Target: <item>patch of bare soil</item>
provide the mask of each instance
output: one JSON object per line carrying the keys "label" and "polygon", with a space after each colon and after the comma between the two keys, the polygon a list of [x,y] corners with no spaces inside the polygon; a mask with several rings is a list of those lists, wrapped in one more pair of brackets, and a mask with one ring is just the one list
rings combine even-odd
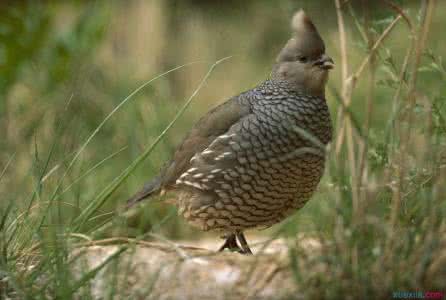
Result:
{"label": "patch of bare soil", "polygon": [[[99,266],[123,247],[127,247],[118,260],[108,263],[96,276],[92,282],[95,299],[105,298],[112,293],[120,298],[143,299],[261,299],[300,298],[289,265],[288,245],[285,240],[278,240],[266,242],[254,242],[252,247],[255,255],[249,256],[231,252],[218,253],[213,250],[206,250],[215,248],[215,240],[211,241],[204,240],[200,242],[165,243],[141,242],[129,243],[123,240],[121,244],[109,245],[90,245],[77,249],[74,254],[78,259],[76,264],[79,274],[85,274]],[[321,247],[317,241],[308,239],[302,242],[308,243],[305,248],[311,253],[317,251]],[[183,246],[192,243],[195,247]]]}

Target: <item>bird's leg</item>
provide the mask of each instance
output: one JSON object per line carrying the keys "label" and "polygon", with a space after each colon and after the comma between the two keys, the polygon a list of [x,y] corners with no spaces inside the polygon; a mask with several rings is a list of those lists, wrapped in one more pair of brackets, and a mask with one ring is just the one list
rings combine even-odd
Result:
{"label": "bird's leg", "polygon": [[218,251],[220,252],[224,250],[224,249],[228,249],[232,251],[236,250],[237,251],[241,253],[243,253],[243,251],[237,243],[236,237],[237,236],[233,233],[230,234],[222,237],[226,239],[225,240],[224,244],[220,247]]}
{"label": "bird's leg", "polygon": [[243,233],[244,232],[238,231],[236,232],[236,236],[239,241],[241,245],[241,249],[240,253],[248,255],[252,255],[253,254],[249,246]]}

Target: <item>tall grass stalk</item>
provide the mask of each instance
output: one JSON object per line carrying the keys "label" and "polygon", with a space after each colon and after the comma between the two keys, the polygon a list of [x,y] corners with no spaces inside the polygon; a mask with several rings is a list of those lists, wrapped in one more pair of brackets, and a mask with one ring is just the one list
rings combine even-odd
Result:
{"label": "tall grass stalk", "polygon": [[[106,157],[78,177],[61,191],[62,183],[73,166],[88,145],[111,117],[127,102],[145,87],[154,81],[184,67],[198,62],[189,63],[172,69],[157,76],[138,87],[116,106],[103,120],[81,146],[69,163],[64,173],[59,180],[53,193],[46,202],[40,198],[40,187],[51,174],[55,172],[57,165],[47,172],[45,167],[38,179],[38,184],[25,211],[19,213],[12,202],[3,210],[0,220],[0,281],[5,282],[0,285],[1,294],[10,297],[26,298],[30,297],[45,298],[51,294],[64,299],[80,294],[91,297],[91,293],[86,289],[92,279],[107,265],[118,258],[130,245],[124,245],[97,267],[78,278],[72,272],[73,265],[77,263],[77,259],[69,256],[73,245],[72,241],[79,238],[90,240],[89,236],[79,232],[84,224],[96,216],[93,216],[140,163],[149,155],[170,129],[183,114],[211,75],[215,67],[230,58],[226,57],[217,61],[211,65],[197,87],[169,124],[148,148],[128,167],[93,199],[70,224],[59,223],[56,227],[48,226],[48,222],[54,222],[50,212],[56,205],[59,212],[61,206],[66,205],[72,206],[72,204],[61,201],[61,196],[80,180],[91,174],[107,161],[123,151],[123,148]],[[2,177],[15,156],[11,156],[2,173]],[[37,203],[33,204],[33,197],[38,197]],[[51,154],[46,161],[47,166]],[[113,219],[107,218],[108,222]]]}

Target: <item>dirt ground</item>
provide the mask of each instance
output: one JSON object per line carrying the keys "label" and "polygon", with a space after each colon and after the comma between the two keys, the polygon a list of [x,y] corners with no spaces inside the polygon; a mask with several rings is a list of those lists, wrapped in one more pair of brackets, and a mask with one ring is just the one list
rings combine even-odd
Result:
{"label": "dirt ground", "polygon": [[[288,245],[285,240],[264,241],[254,240],[252,244],[253,257],[227,251],[220,253],[208,249],[215,248],[216,239],[189,242],[137,242],[132,245],[124,241],[120,244],[110,245],[96,245],[83,247],[76,250],[76,254],[81,254],[78,265],[81,274],[94,269],[123,247],[129,247],[121,255],[118,263],[111,263],[99,272],[93,284],[95,298],[100,299],[106,296],[103,291],[109,292],[109,285],[119,282],[120,286],[116,288],[116,294],[120,297],[129,297],[133,299],[255,299],[300,298],[289,265]],[[311,253],[319,249],[318,241],[309,239],[301,242],[309,244],[305,247]]]}

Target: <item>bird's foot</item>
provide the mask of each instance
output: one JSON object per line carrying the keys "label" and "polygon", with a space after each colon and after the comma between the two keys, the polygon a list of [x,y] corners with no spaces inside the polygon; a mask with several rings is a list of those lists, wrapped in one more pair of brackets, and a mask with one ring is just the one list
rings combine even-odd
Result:
{"label": "bird's foot", "polygon": [[[226,250],[224,249],[228,249],[231,251],[237,252],[241,254],[248,255],[253,255],[253,254],[247,243],[246,239],[243,233],[244,232],[236,231],[238,232],[234,233],[221,237],[225,239],[225,240],[224,244],[220,247],[218,251],[220,252]],[[240,247],[237,242],[237,238],[240,243]]]}
{"label": "bird's foot", "polygon": [[249,246],[243,233],[244,232],[238,231],[237,230],[236,234],[235,234],[241,245],[242,250],[240,253],[247,255],[253,255],[253,254]]}
{"label": "bird's foot", "polygon": [[242,253],[243,249],[238,245],[235,234],[230,234],[226,236],[221,237],[225,239],[225,240],[224,244],[220,247],[218,251],[221,252],[225,250],[225,249],[229,249],[231,251],[235,251],[241,253]]}

